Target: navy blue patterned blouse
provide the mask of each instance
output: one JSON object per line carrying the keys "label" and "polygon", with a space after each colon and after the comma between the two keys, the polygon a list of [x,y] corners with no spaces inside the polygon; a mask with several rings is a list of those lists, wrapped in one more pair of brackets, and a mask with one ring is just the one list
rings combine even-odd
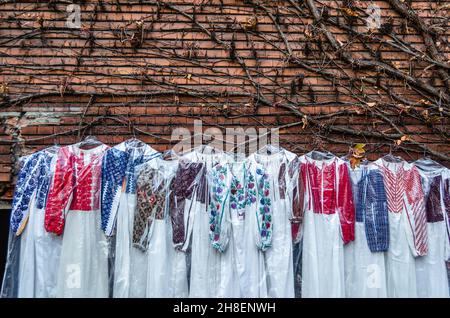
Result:
{"label": "navy blue patterned blouse", "polygon": [[134,140],[129,140],[107,150],[102,162],[101,200],[101,215],[102,229],[106,235],[113,235],[115,227],[116,217],[119,206],[120,195],[123,189],[127,193],[135,193],[136,189],[136,182],[135,171],[137,166],[154,158],[160,155],[157,151],[140,141]]}
{"label": "navy blue patterned blouse", "polygon": [[24,228],[27,222],[33,198],[35,199],[34,203],[36,209],[43,209],[45,206],[52,176],[51,164],[54,157],[55,159],[55,151],[56,147],[48,149],[45,149],[28,156],[23,159],[22,167],[19,173],[15,189],[12,206],[11,219],[10,223],[11,229],[16,235],[20,235]]}

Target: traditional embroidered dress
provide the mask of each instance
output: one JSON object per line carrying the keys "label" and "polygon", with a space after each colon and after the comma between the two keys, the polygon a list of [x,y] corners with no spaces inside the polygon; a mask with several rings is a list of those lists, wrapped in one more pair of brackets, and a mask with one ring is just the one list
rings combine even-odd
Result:
{"label": "traditional embroidered dress", "polygon": [[273,154],[261,154],[255,153],[249,156],[248,161],[250,166],[255,173],[258,189],[258,198],[259,208],[256,204],[254,208],[250,205],[249,215],[256,215],[259,244],[260,249],[264,251],[267,279],[267,288],[269,297],[279,297],[286,298],[295,296],[294,287],[294,281],[293,258],[291,227],[293,192],[293,173],[299,170],[293,169],[293,165],[298,165],[296,155],[281,148],[279,151]]}
{"label": "traditional embroidered dress", "polygon": [[349,243],[344,247],[345,265],[345,274],[346,296],[353,298],[367,297],[372,298],[387,297],[386,283],[385,254],[389,246],[389,233],[387,199],[384,187],[383,177],[377,166],[366,162],[353,169],[349,166],[349,171],[352,184],[352,189],[356,211],[355,234],[355,240]]}
{"label": "traditional embroidered dress", "polygon": [[386,257],[387,285],[387,297],[417,297],[416,285],[415,256],[421,256],[426,255],[428,248],[428,243],[424,197],[419,173],[416,167],[404,161],[396,162],[390,162],[383,158],[381,158],[374,162],[382,172],[386,191],[389,214],[389,248]]}
{"label": "traditional embroidered dress", "polygon": [[58,152],[55,171],[53,181],[50,187],[45,214],[45,229],[58,235],[63,234],[60,261],[58,273],[56,297],[108,297],[108,245],[104,234],[101,229],[100,200],[100,182],[102,157],[109,147],[103,144],[91,149],[85,150],[77,144],[60,148]]}
{"label": "traditional embroidered dress", "polygon": [[108,236],[115,235],[115,251],[113,285],[113,297],[120,298],[145,296],[145,289],[146,271],[144,271],[147,261],[145,257],[132,246],[133,220],[136,208],[136,189],[135,170],[137,166],[153,159],[161,154],[141,141],[135,139],[131,139],[107,150],[102,163],[102,197],[101,205],[102,223],[102,228]]}
{"label": "traditional embroidered dress", "polygon": [[[190,297],[239,297],[239,283],[236,271],[234,267],[234,250],[223,247],[221,251],[211,246],[210,241],[210,230],[212,223],[210,223],[210,191],[208,187],[207,176],[216,164],[229,162],[230,157],[224,153],[216,154],[206,154],[194,149],[194,151],[182,157],[192,162],[202,163],[203,167],[197,186],[190,202],[188,230],[186,244],[184,248],[190,244],[191,250]],[[222,224],[230,222],[230,215],[223,215]],[[220,239],[231,243],[232,237],[226,238],[222,236]]]}
{"label": "traditional embroidered dress", "polygon": [[147,264],[146,297],[187,297],[188,291],[186,265],[186,256],[184,252],[175,250],[172,243],[172,227],[168,209],[169,205],[171,184],[175,175],[178,165],[178,161],[165,161],[158,158],[141,166],[137,175],[137,209],[134,220],[133,245],[146,254]]}
{"label": "traditional embroidered dress", "polygon": [[344,274],[344,263],[343,246],[354,239],[354,232],[355,212],[351,184],[346,163],[335,156],[314,151],[300,157],[300,170],[305,192],[304,209],[302,268],[302,297],[345,297]]}
{"label": "traditional embroidered dress", "polygon": [[418,169],[421,176],[423,190],[425,197],[425,207],[427,222],[428,244],[428,251],[427,255],[421,257],[417,257],[415,262],[417,283],[417,297],[430,297],[435,298],[440,297],[449,298],[449,286],[447,276],[447,270],[445,262],[450,256],[450,246],[448,238],[445,219],[444,188],[444,181],[448,176],[448,171],[445,167],[440,165],[429,159],[422,159],[413,163]]}
{"label": "traditional embroidered dress", "polygon": [[19,270],[17,279],[18,289],[17,297],[30,297],[46,298],[55,296],[56,278],[56,270],[58,265],[61,239],[44,231],[44,210],[53,169],[56,147],[52,147],[35,153],[25,158],[23,166],[19,174],[12,206],[11,223],[11,229],[18,237],[20,234],[20,247]]}
{"label": "traditional embroidered dress", "polygon": [[[264,178],[264,167],[245,160],[238,162],[229,162],[217,165],[210,171],[209,178],[211,195],[210,210],[210,240],[214,248],[224,252],[227,248],[233,250],[234,256],[234,269],[238,277],[239,285],[239,297],[248,297],[252,298],[267,297],[266,271],[264,261],[264,254],[261,249],[261,234],[258,230],[258,222],[262,220],[262,217],[258,219],[257,207],[261,199],[265,198],[263,191],[266,180]],[[261,211],[269,216],[268,211]],[[231,234],[232,240],[228,242]]]}

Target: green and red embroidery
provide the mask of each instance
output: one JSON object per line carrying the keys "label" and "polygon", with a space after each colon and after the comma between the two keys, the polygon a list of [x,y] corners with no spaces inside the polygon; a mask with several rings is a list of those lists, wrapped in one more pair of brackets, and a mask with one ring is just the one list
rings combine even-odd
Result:
{"label": "green and red embroidery", "polygon": [[212,172],[212,189],[210,207],[210,220],[209,218],[210,231],[209,235],[212,246],[223,253],[226,244],[221,237],[221,227],[225,209],[224,204],[228,196],[229,191],[226,184],[227,174],[227,168],[221,165],[217,165]]}
{"label": "green and red embroidery", "polygon": [[268,179],[269,179],[268,175],[262,167],[258,167],[256,171],[257,187],[258,194],[259,200],[259,207],[256,212],[257,221],[258,225],[259,236],[260,242],[259,240],[258,247],[263,251],[264,251],[271,247],[272,242],[272,214],[270,194],[270,185]]}

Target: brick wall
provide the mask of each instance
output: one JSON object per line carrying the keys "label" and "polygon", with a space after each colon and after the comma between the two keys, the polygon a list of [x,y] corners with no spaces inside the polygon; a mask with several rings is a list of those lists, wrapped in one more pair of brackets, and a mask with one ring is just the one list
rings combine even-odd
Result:
{"label": "brick wall", "polygon": [[[388,104],[384,120],[370,115],[366,108],[378,103],[393,103],[393,97],[375,85],[355,85],[331,79],[298,64],[290,64],[282,34],[289,43],[293,56],[318,68],[331,72],[344,72],[358,79],[363,77],[375,79],[381,76],[370,70],[358,70],[333,55],[332,48],[326,47],[327,55],[318,54],[320,47],[309,27],[314,21],[304,1],[261,1],[262,7],[243,0],[177,1],[144,1],[78,1],[81,9],[81,29],[67,28],[67,1],[0,1],[0,99],[0,199],[11,199],[15,163],[20,156],[57,143],[68,144],[76,142],[86,134],[96,135],[105,143],[116,144],[133,136],[133,130],[137,137],[160,150],[169,148],[172,129],[181,126],[192,129],[193,119],[202,119],[204,127],[277,127],[292,123],[292,127],[281,129],[281,142],[283,146],[300,154],[318,145],[343,156],[353,142],[366,142],[370,160],[390,149],[395,140],[328,131],[327,127],[350,127],[358,131],[393,132],[387,120],[393,120],[410,139],[448,155],[450,148],[448,141],[449,117],[430,106],[430,98],[404,81],[382,74],[382,83],[401,96],[416,103],[414,114],[397,100],[397,109],[391,112]],[[371,57],[369,48],[378,49],[384,62],[445,92],[444,84],[428,63],[391,46],[368,40],[365,44],[349,36],[345,29],[328,23],[329,29],[354,57],[363,58]],[[368,33],[363,19],[367,6],[371,3],[380,6],[382,22],[391,20],[396,37],[420,52],[426,52],[423,36],[393,9],[387,1],[356,1],[357,7],[354,11],[361,19],[353,26],[356,31]],[[447,63],[450,58],[448,16],[450,1],[407,1],[428,25],[444,25],[443,34],[435,42]],[[315,1],[320,10],[326,5],[329,18],[343,24],[347,18],[341,1]],[[302,123],[301,118],[282,105],[287,100],[322,124]],[[420,148],[397,149],[408,160],[422,155]],[[303,84],[292,94],[292,83],[299,75],[304,77]],[[258,88],[267,100],[263,102],[253,97]],[[392,41],[392,37],[379,35],[383,40]],[[253,17],[258,21],[253,29]],[[404,106],[405,114],[397,110]],[[246,68],[254,81],[249,80]]]}

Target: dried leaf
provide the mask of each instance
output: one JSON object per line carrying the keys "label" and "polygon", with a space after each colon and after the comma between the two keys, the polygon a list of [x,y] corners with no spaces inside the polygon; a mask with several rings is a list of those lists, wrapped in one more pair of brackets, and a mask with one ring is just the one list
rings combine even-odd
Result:
{"label": "dried leaf", "polygon": [[364,148],[365,148],[366,144],[358,143],[352,148],[351,149],[351,155],[349,159],[352,169],[354,169],[358,166],[359,166],[361,162],[365,159],[365,152],[366,152]]}
{"label": "dried leaf", "polygon": [[349,8],[342,8],[342,10],[347,16],[358,17],[358,13],[353,10]]}
{"label": "dried leaf", "polygon": [[305,114],[302,118],[302,124],[303,122],[302,129],[305,129],[308,123],[308,120],[306,115]]}
{"label": "dried leaf", "polygon": [[400,140],[403,141],[409,141],[410,139],[411,138],[407,135],[405,135],[401,137]]}
{"label": "dried leaf", "polygon": [[1,84],[0,85],[0,94],[7,94],[9,92],[9,88],[7,83],[3,83]]}

